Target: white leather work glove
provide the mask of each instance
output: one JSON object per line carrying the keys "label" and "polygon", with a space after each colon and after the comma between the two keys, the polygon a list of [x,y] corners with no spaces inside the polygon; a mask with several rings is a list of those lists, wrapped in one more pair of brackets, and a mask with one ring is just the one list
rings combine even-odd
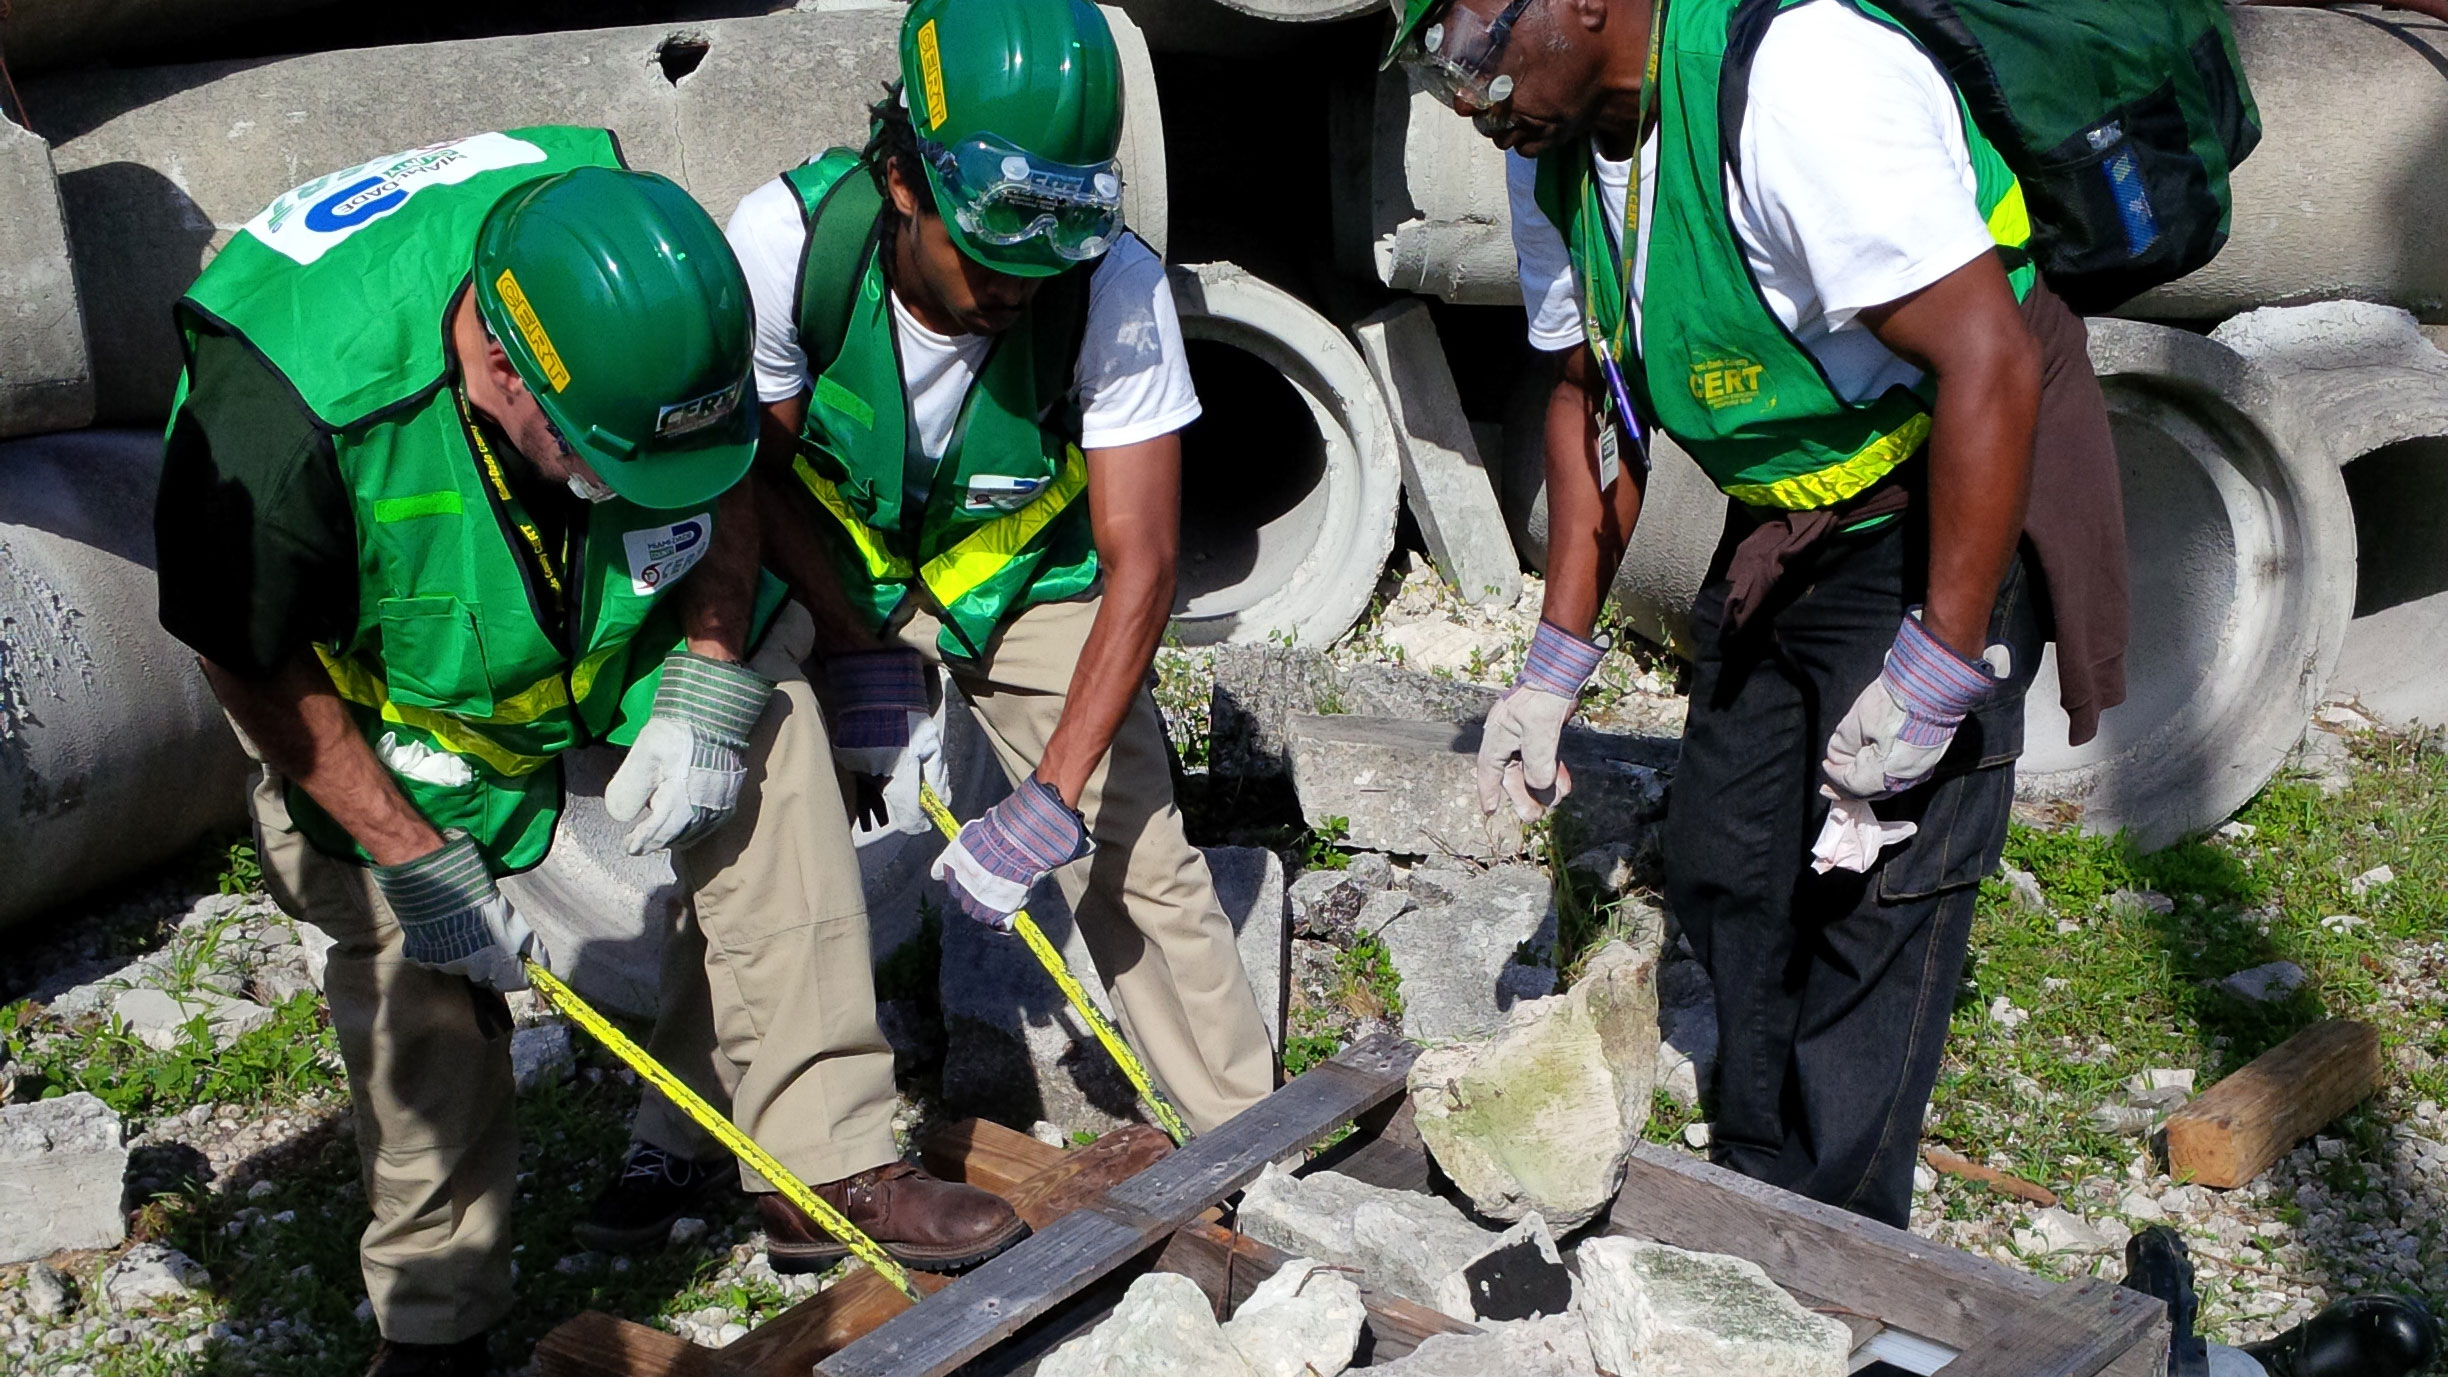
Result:
{"label": "white leather work glove", "polygon": [[1908,789],[1925,779],[1948,750],[1965,715],[1988,700],[2011,671],[2011,654],[2003,644],[1990,646],[1982,662],[1967,661],[1923,627],[1918,606],[1904,617],[1879,677],[1864,689],[1831,734],[1821,770],[1837,792],[1856,799],[1877,799]]}
{"label": "white leather work glove", "polygon": [[620,822],[641,819],[624,840],[631,855],[691,845],[719,827],[735,809],[745,773],[744,753],[749,737],[771,693],[773,682],[743,665],[682,651],[667,657],[651,713],[604,792],[607,811]]}
{"label": "white leather work glove", "polygon": [[479,849],[463,830],[446,831],[441,849],[399,865],[373,867],[376,884],[403,929],[404,956],[419,966],[465,977],[479,986],[502,993],[528,988],[523,959],[549,965],[548,954],[523,918],[497,889]]}
{"label": "white leather work glove", "polygon": [[1507,796],[1524,823],[1535,822],[1571,792],[1570,773],[1558,757],[1562,729],[1575,710],[1578,695],[1603,658],[1604,648],[1542,620],[1535,630],[1523,668],[1512,687],[1487,714],[1477,763],[1477,784],[1483,812],[1492,815]]}
{"label": "white leather work glove", "polygon": [[[921,762],[940,748],[929,710],[926,666],[918,651],[898,648],[827,656],[824,662],[836,715],[829,725],[830,742],[837,764],[847,771],[890,778],[910,756]],[[926,743],[916,740],[922,722],[929,729]]]}

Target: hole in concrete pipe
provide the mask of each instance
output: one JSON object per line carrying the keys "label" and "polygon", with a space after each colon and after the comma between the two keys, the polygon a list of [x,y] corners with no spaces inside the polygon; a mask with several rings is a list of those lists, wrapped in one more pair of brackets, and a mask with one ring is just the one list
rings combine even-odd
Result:
{"label": "hole in concrete pipe", "polygon": [[2443,639],[2448,637],[2448,436],[2427,436],[2382,446],[2346,464],[2341,475],[2353,510],[2358,558],[2353,620],[2348,626],[2333,683],[2337,691],[2353,696],[2386,722],[2448,723],[2448,680],[2439,673]]}
{"label": "hole in concrete pipe", "polygon": [[654,58],[667,82],[675,86],[699,68],[710,50],[710,39],[703,34],[691,31],[671,33],[655,50]]}
{"label": "hole in concrete pipe", "polygon": [[1184,432],[1181,539],[1176,616],[1211,617],[1243,611],[1284,585],[1322,534],[1327,503],[1325,438],[1304,397],[1273,365],[1228,343],[1191,339],[1185,348],[1205,412]]}

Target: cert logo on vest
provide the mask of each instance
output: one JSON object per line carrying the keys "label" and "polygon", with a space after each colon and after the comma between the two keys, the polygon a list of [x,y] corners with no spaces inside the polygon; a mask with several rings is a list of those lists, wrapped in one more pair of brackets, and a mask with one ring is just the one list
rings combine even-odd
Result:
{"label": "cert logo on vest", "polygon": [[315,179],[281,195],[242,230],[301,265],[310,265],[352,235],[404,206],[412,196],[432,187],[456,185],[485,172],[545,161],[548,155],[537,145],[498,133],[485,133],[452,143],[430,145],[387,156]]}
{"label": "cert logo on vest", "polygon": [[681,577],[703,557],[710,544],[712,515],[702,514],[674,523],[625,532],[622,537],[634,594],[649,597]]}
{"label": "cert logo on vest", "polygon": [[1689,385],[1692,396],[1714,410],[1761,401],[1763,365],[1741,355],[1731,355],[1696,359],[1691,363]]}

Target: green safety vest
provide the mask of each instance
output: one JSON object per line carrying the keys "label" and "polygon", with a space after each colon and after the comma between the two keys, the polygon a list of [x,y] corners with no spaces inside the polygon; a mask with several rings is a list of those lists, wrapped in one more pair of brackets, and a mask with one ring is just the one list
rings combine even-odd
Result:
{"label": "green safety vest", "polygon": [[[231,239],[175,308],[188,351],[206,329],[239,336],[286,381],[331,440],[357,529],[358,623],[345,641],[316,647],[341,696],[409,799],[434,826],[465,828],[498,874],[532,867],[549,850],[562,799],[558,754],[593,739],[628,742],[649,713],[661,662],[683,639],[664,592],[708,550],[713,509],[649,510],[618,499],[591,505],[567,551],[547,551],[463,407],[448,346],[446,313],[471,276],[477,234],[490,209],[523,183],[581,166],[624,166],[608,130],[549,126],[489,133],[386,157],[314,180],[284,195]],[[365,857],[354,841],[294,784],[288,802],[302,829],[328,853]]]}
{"label": "green safety vest", "polygon": [[1098,575],[1077,409],[1068,395],[1084,326],[1088,273],[1074,270],[1047,280],[1019,322],[996,338],[964,402],[942,461],[930,464],[918,445],[906,395],[877,232],[883,199],[855,151],[838,148],[782,175],[799,198],[808,228],[795,323],[814,383],[792,468],[834,523],[826,543],[848,600],[872,631],[883,628],[918,584],[943,614],[938,648],[947,655],[977,660],[1005,617],[1027,606],[1075,597],[1090,588]]}
{"label": "green safety vest", "polygon": [[[1586,318],[1599,338],[1613,340],[1635,398],[1727,494],[1754,507],[1806,510],[1840,503],[1867,489],[1919,450],[1929,434],[1934,389],[1927,379],[1857,404],[1839,397],[1814,357],[1779,320],[1761,295],[1731,221],[1726,192],[1753,53],[1771,18],[1800,0],[1668,0],[1659,41],[1654,94],[1658,147],[1639,339],[1629,339],[1622,248],[1605,215],[1588,139],[1555,148],[1538,159],[1537,202],[1567,243]],[[2027,251],[2032,229],[2019,182],[1978,127],[1956,96],[1975,175],[1977,201],[2021,299],[2036,277]],[[1861,14],[1903,32],[1903,27],[1869,0],[1844,0]],[[1628,194],[1628,218],[1638,216],[1639,187]]]}

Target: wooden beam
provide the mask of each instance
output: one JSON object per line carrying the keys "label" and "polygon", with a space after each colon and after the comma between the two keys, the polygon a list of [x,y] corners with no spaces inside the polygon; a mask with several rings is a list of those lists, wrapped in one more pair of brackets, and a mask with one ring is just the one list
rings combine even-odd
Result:
{"label": "wooden beam", "polygon": [[671,1333],[589,1310],[547,1332],[534,1353],[537,1377],[726,1377],[730,1371],[716,1350],[699,1347]]}
{"label": "wooden beam", "polygon": [[2041,1279],[1774,1187],[1661,1146],[1637,1145],[1606,1229],[1695,1251],[1737,1255],[1758,1262],[1778,1284],[1961,1350],[1981,1341],[2056,1289]]}
{"label": "wooden beam", "polygon": [[834,1355],[817,1370],[831,1377],[940,1377],[1125,1264],[1258,1175],[1266,1165],[1312,1144],[1335,1127],[1398,1094],[1417,1049],[1393,1035],[1379,1034],[1319,1065],[1260,1102],[971,1273],[923,1306],[912,1309]]}
{"label": "wooden beam", "polygon": [[1411,1100],[1405,1095],[1379,1125],[1362,1124],[1361,1130],[1305,1164],[1298,1174],[1329,1171],[1382,1188],[1434,1194],[1435,1169],[1417,1128]]}
{"label": "wooden beam", "polygon": [[2230,1188],[2246,1184],[2297,1143],[2366,1098],[2378,1085],[2382,1063],[2378,1032],[2368,1024],[2333,1019],[2306,1028],[2222,1080],[2169,1117],[2166,1128],[2171,1173],[2211,1187]]}
{"label": "wooden beam", "polygon": [[[871,1268],[858,1267],[833,1284],[752,1329],[747,1335],[719,1352],[721,1373],[804,1377],[821,1360],[914,1307],[912,1302]],[[912,1270],[908,1274],[921,1292],[931,1296],[951,1285],[951,1277]]]}
{"label": "wooden beam", "polygon": [[1941,1370],[1942,1377],[2096,1377],[2114,1361],[2156,1336],[2158,1360],[2164,1362],[2168,1344],[2167,1313],[2164,1302],[2097,1278],[2084,1278],[2062,1285],[1964,1350]]}

